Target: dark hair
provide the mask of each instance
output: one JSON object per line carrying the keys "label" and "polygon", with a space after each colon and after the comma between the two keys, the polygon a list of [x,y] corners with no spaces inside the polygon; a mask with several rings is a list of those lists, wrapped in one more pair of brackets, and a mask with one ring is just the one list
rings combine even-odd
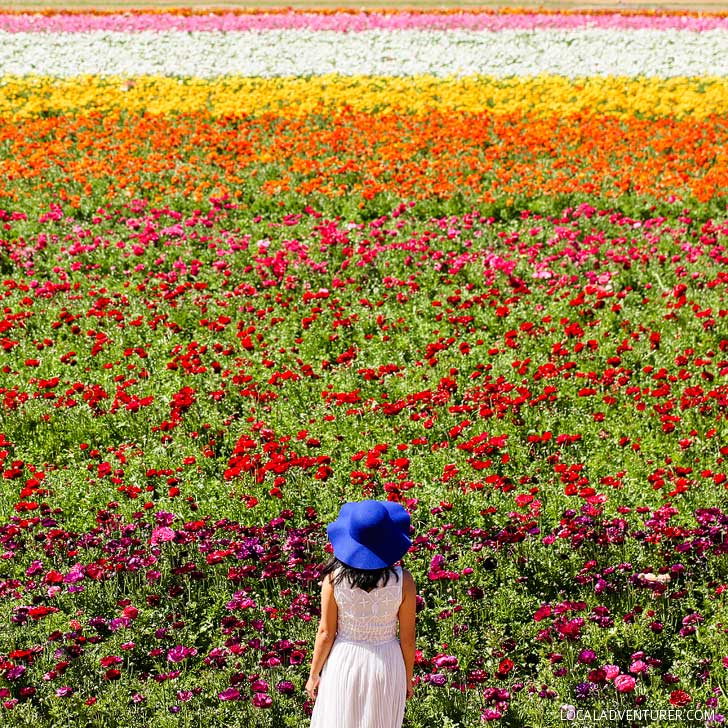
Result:
{"label": "dark hair", "polygon": [[385,586],[392,575],[398,581],[398,575],[393,566],[384,567],[379,569],[367,570],[355,568],[345,564],[333,556],[326,562],[322,571],[322,578],[332,574],[332,583],[336,585],[346,579],[352,588],[358,588],[368,592],[380,585]]}

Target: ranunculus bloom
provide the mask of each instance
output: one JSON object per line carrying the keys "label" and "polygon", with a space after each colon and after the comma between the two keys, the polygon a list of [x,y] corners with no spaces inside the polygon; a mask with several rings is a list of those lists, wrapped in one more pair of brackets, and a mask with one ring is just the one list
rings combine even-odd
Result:
{"label": "ranunculus bloom", "polygon": [[681,707],[686,705],[690,703],[692,699],[690,695],[686,691],[680,690],[673,690],[670,695],[670,703],[675,706]]}
{"label": "ranunculus bloom", "polygon": [[286,680],[282,680],[277,683],[276,688],[277,692],[283,695],[292,695],[295,691],[295,685],[291,682]]}
{"label": "ranunculus bloom", "polygon": [[134,606],[128,606],[123,609],[122,616],[127,619],[134,620],[138,616],[139,612],[138,608]]}
{"label": "ranunculus bloom", "polygon": [[433,658],[433,664],[439,669],[445,668],[456,669],[458,668],[458,660],[456,656],[450,655],[444,655],[440,654]]}
{"label": "ranunculus bloom", "polygon": [[189,648],[182,645],[178,645],[169,649],[167,653],[167,660],[174,663],[178,663],[181,662],[188,657],[192,657],[198,654],[196,648]]}
{"label": "ranunculus bloom", "polygon": [[266,693],[255,693],[252,698],[252,702],[255,707],[262,708],[267,708],[271,706],[273,702],[271,696]]}
{"label": "ranunculus bloom", "polygon": [[164,526],[153,529],[152,535],[149,542],[154,545],[160,542],[165,542],[173,540],[175,536],[175,531],[168,527]]}
{"label": "ranunculus bloom", "polygon": [[623,693],[630,692],[634,690],[636,684],[636,680],[631,676],[622,674],[617,676],[614,680],[615,687],[618,692]]}
{"label": "ranunculus bloom", "polygon": [[604,665],[603,668],[607,679],[612,680],[617,677],[620,673],[620,668],[615,665]]}
{"label": "ranunculus bloom", "polygon": [[491,708],[486,708],[481,715],[481,721],[491,721],[498,720],[502,717],[502,713],[498,711]]}
{"label": "ranunculus bloom", "polygon": [[19,679],[26,672],[26,668],[22,665],[16,665],[7,670],[5,677],[7,680],[12,681]]}
{"label": "ranunculus bloom", "polygon": [[240,698],[240,691],[235,688],[229,688],[218,694],[218,698],[222,701],[229,701],[236,700]]}

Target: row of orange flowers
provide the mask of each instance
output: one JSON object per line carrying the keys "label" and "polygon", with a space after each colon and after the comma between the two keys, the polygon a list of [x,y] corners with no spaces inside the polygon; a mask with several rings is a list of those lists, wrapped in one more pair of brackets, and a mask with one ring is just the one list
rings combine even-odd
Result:
{"label": "row of orange flowers", "polygon": [[519,114],[503,115],[432,112],[419,116],[367,114],[343,111],[328,117],[317,115],[289,118],[273,115],[215,118],[202,112],[180,115],[172,125],[167,117],[115,113],[28,119],[5,119],[0,126],[0,204],[39,194],[79,200],[81,195],[142,195],[160,202],[171,194],[203,198],[224,192],[235,198],[253,189],[274,195],[286,192],[332,196],[358,195],[365,199],[387,192],[405,200],[462,195],[482,202],[515,195],[534,196],[579,193],[616,197],[625,192],[708,201],[728,191],[728,126],[716,119],[621,119],[583,115],[537,119]]}

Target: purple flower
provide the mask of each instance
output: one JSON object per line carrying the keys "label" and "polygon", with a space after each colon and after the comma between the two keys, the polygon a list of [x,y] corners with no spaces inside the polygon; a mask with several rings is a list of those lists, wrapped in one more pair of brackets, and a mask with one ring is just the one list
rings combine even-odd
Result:
{"label": "purple flower", "polygon": [[240,691],[235,688],[229,688],[218,694],[218,698],[222,701],[229,701],[238,700],[240,697]]}
{"label": "purple flower", "polygon": [[21,665],[17,665],[12,667],[6,672],[5,676],[7,680],[12,681],[17,680],[22,677],[26,670],[25,666]]}
{"label": "purple flower", "polygon": [[577,658],[578,662],[584,664],[589,665],[596,661],[596,655],[594,651],[590,649],[585,649],[580,652]]}
{"label": "purple flower", "polygon": [[277,683],[276,688],[277,692],[283,695],[292,695],[295,691],[295,687],[293,683],[286,680],[282,680]]}
{"label": "purple flower", "polygon": [[575,697],[579,700],[583,700],[587,699],[591,696],[594,691],[595,685],[589,682],[579,682],[575,687]]}
{"label": "purple flower", "polygon": [[259,679],[254,681],[251,685],[251,690],[256,693],[263,693],[267,692],[269,688],[269,684],[264,680]]}
{"label": "purple flower", "polygon": [[56,695],[59,697],[64,697],[72,695],[74,691],[72,687],[68,686],[61,686],[56,691]]}
{"label": "purple flower", "polygon": [[429,683],[435,686],[440,687],[445,685],[447,680],[445,675],[438,673],[430,674],[427,679]]}

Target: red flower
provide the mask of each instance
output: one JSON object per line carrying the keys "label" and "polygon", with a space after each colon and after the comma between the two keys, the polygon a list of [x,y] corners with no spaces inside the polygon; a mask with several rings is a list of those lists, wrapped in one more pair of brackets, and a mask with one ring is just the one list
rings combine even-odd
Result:
{"label": "red flower", "polygon": [[670,695],[670,703],[675,706],[681,707],[689,704],[692,700],[691,696],[685,691],[681,690],[673,690]]}
{"label": "red flower", "polygon": [[546,604],[537,609],[534,615],[534,621],[538,622],[547,617],[551,615],[552,611],[550,604]]}
{"label": "red flower", "polygon": [[501,660],[498,668],[495,673],[496,677],[503,679],[512,671],[515,666],[514,662],[508,658],[505,658]]}

